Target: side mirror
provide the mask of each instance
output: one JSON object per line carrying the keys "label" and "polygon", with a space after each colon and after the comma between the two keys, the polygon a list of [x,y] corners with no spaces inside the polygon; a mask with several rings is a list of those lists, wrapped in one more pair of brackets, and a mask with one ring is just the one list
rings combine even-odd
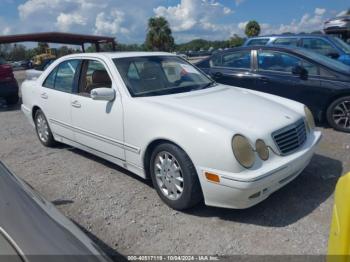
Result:
{"label": "side mirror", "polygon": [[301,79],[306,80],[307,80],[308,76],[308,71],[303,67],[299,65],[295,65],[297,66],[293,67],[292,72],[294,75],[298,75]]}
{"label": "side mirror", "polygon": [[340,55],[337,53],[328,53],[327,56],[333,59],[338,59]]}
{"label": "side mirror", "polygon": [[90,93],[92,99],[95,100],[107,101],[111,101],[115,99],[115,90],[111,88],[94,88],[96,89],[92,89]]}

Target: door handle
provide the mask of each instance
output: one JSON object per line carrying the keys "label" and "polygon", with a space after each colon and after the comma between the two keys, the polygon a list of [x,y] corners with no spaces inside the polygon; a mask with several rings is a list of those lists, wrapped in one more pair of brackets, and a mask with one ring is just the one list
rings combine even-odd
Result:
{"label": "door handle", "polygon": [[223,74],[221,72],[217,72],[213,74],[213,77],[217,79],[223,77]]}
{"label": "door handle", "polygon": [[48,98],[47,92],[46,94],[45,92],[41,94],[41,98],[45,99],[49,99]]}
{"label": "door handle", "polygon": [[264,77],[260,77],[259,80],[260,81],[265,84],[269,83],[270,82],[268,78]]}
{"label": "door handle", "polygon": [[72,102],[71,105],[76,108],[81,108],[81,104],[76,100]]}

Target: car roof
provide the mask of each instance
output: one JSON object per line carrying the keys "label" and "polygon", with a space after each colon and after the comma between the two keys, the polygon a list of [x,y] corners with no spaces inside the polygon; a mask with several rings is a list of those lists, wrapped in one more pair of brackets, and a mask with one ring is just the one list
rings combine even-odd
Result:
{"label": "car roof", "polygon": [[297,51],[302,49],[297,47],[291,46],[284,46],[278,45],[274,46],[262,45],[256,45],[252,46],[244,46],[232,48],[215,53],[218,54],[222,54],[228,52],[243,50],[262,49],[266,49],[280,51],[294,52],[298,53],[299,52]]}
{"label": "car roof", "polygon": [[255,39],[270,38],[297,38],[295,37],[302,38],[314,37],[321,38],[327,38],[331,37],[329,35],[319,34],[296,34],[284,35],[280,35],[276,34],[278,35],[268,35],[260,36],[249,38],[248,37],[247,41]]}
{"label": "car roof", "polygon": [[92,53],[81,53],[64,56],[66,58],[77,58],[88,57],[94,56],[92,57],[107,58],[113,59],[118,58],[136,57],[149,56],[176,56],[175,54],[164,52],[94,52]]}

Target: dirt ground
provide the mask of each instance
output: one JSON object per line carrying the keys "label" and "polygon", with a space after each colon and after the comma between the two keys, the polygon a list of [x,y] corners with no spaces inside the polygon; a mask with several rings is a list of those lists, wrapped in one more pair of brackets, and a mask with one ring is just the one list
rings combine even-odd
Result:
{"label": "dirt ground", "polygon": [[[149,255],[164,254],[290,254],[326,254],[327,245],[335,185],[339,176],[350,170],[350,135],[322,127],[323,138],[310,164],[298,178],[260,204],[247,210],[231,210],[207,207],[202,204],[187,212],[179,212],[172,210],[162,203],[149,181],[144,181],[123,169],[82,151],[64,145],[53,149],[43,147],[39,142],[34,131],[18,107],[8,108],[0,104],[0,159],[16,174],[31,184],[46,198],[54,203],[64,214],[82,227],[106,251],[110,254],[132,255],[137,254]],[[23,77],[23,73],[16,73],[19,78]]]}

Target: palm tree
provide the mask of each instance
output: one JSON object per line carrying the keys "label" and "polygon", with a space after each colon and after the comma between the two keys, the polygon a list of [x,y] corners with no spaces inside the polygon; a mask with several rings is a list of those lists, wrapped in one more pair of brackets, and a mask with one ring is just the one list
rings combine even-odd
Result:
{"label": "palm tree", "polygon": [[254,37],[259,35],[261,30],[260,26],[258,22],[254,20],[252,20],[248,22],[245,28],[245,33],[247,36],[248,37]]}
{"label": "palm tree", "polygon": [[148,30],[145,43],[146,47],[150,50],[157,51],[170,51],[173,49],[174,43],[174,39],[172,36],[172,32],[169,25],[168,21],[163,17],[153,17],[149,19],[148,24]]}

